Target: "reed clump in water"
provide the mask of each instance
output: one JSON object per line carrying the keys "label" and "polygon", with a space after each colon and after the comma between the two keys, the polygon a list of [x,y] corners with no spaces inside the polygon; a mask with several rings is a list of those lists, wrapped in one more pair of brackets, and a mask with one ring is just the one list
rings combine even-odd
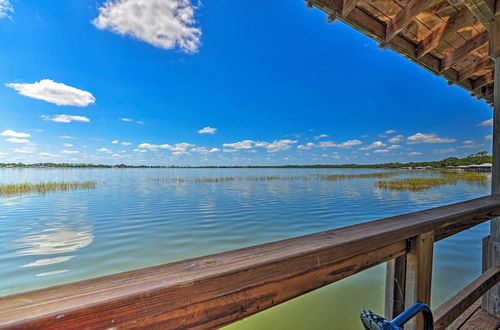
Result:
{"label": "reed clump in water", "polygon": [[352,174],[334,174],[330,175],[320,174],[315,174],[314,176],[318,178],[320,180],[333,181],[346,180],[360,178],[387,178],[393,176],[401,174],[396,172],[390,172],[386,173],[376,172],[378,173],[374,173]]}
{"label": "reed clump in water", "polygon": [[406,178],[404,179],[399,179],[384,181],[377,181],[376,184],[377,187],[382,188],[398,190],[420,190],[427,189],[432,187],[437,186],[456,183],[456,179],[448,178]]}
{"label": "reed clump in water", "polygon": [[446,171],[442,171],[443,178],[444,177],[450,179],[458,179],[472,181],[482,181],[487,179],[487,176],[483,174],[471,172],[466,172]]}
{"label": "reed clump in water", "polygon": [[183,183],[187,181],[185,178],[150,178],[149,180],[156,182],[170,182],[179,183]]}
{"label": "reed clump in water", "polygon": [[31,184],[33,183],[10,184],[4,185],[0,185],[0,196],[8,196],[28,194],[34,193],[43,194],[50,192],[61,191],[68,191],[86,189],[93,189],[97,186],[95,181],[85,181],[83,182],[50,182]]}

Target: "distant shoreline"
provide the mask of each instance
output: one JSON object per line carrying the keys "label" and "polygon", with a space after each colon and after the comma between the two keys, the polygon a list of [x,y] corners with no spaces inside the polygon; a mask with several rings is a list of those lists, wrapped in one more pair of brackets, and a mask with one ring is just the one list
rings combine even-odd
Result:
{"label": "distant shoreline", "polygon": [[310,168],[345,168],[350,169],[361,168],[370,169],[368,168],[381,169],[398,169],[422,167],[445,168],[448,166],[457,166],[478,165],[492,162],[492,157],[486,151],[482,151],[463,158],[451,157],[436,161],[418,162],[409,162],[405,163],[395,162],[375,164],[323,164],[301,165],[251,165],[229,166],[183,166],[139,165],[133,165],[119,164],[113,165],[97,164],[75,163],[36,163],[32,164],[16,163],[0,163],[0,168],[184,168],[188,169],[190,168],[197,169],[201,168],[210,169],[231,168],[235,169],[242,168],[301,168],[305,169]]}

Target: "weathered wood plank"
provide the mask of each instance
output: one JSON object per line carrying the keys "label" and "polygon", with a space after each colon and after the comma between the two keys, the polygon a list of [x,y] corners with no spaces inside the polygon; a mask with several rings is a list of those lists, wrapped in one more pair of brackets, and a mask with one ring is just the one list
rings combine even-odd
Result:
{"label": "weathered wood plank", "polygon": [[461,61],[471,53],[488,43],[489,36],[487,31],[483,31],[477,35],[460,47],[455,49],[452,53],[443,58],[441,65],[440,70],[445,70],[451,67],[455,63]]}
{"label": "weathered wood plank", "polygon": [[447,330],[453,330],[460,329],[464,324],[477,310],[481,308],[481,299],[478,299],[474,304],[470,306],[467,310],[454,320],[446,329]]}
{"label": "weathered wood plank", "polygon": [[484,273],[451,298],[440,306],[434,311],[434,326],[436,330],[444,330],[448,326],[491,288],[500,281],[500,266],[495,266]]}
{"label": "weathered wood plank", "polygon": [[494,73],[495,72],[492,71],[488,72],[479,78],[478,78],[472,82],[472,86],[473,90],[476,90],[493,82],[494,80]]}
{"label": "weathered wood plank", "polygon": [[434,0],[410,0],[407,4],[387,25],[385,40],[389,41],[408,25],[411,21],[430,5]]}
{"label": "weathered wood plank", "polygon": [[342,16],[346,17],[349,16],[350,13],[358,3],[361,0],[343,0],[342,12]]}
{"label": "weathered wood plank", "polygon": [[445,40],[455,33],[460,29],[468,25],[469,21],[472,16],[472,14],[468,9],[464,7],[449,18],[446,23],[442,24],[428,36],[423,40],[419,44],[417,50],[417,58],[420,58],[428,53],[438,46],[441,42]]}
{"label": "weathered wood plank", "polygon": [[461,0],[465,5],[485,28],[488,29],[491,22],[495,21],[495,15],[492,9],[491,4],[489,4],[484,0]]}
{"label": "weathered wood plank", "polygon": [[391,320],[401,313],[405,310],[405,297],[406,275],[406,255],[403,255],[387,262],[386,277],[385,304],[385,319]]}
{"label": "weathered wood plank", "polygon": [[[411,240],[409,253],[407,254],[406,277],[405,302],[405,307],[409,307],[418,302],[424,303],[430,306],[431,293],[432,273],[433,250],[434,244],[434,232],[431,231],[420,235]],[[405,329],[410,330],[424,329],[424,322],[423,317],[420,313],[417,317],[405,325]]]}
{"label": "weathered wood plank", "polygon": [[491,67],[493,63],[492,62],[489,56],[482,56],[484,57],[478,59],[465,68],[460,71],[459,74],[458,79],[459,81],[463,81],[469,78],[477,72],[487,68]]}
{"label": "weathered wood plank", "polygon": [[285,301],[406,253],[408,239],[424,232],[435,231],[445,237],[443,229],[464,222],[486,221],[500,214],[500,196],[493,195],[473,200],[424,211],[379,220],[305,236],[154,267],[88,280],[0,298],[0,328],[22,327],[44,329],[70,329],[77,325],[81,328],[136,327],[152,326],[194,328],[212,328],[225,325]]}
{"label": "weathered wood plank", "polygon": [[498,330],[500,327],[500,320],[490,315],[483,310],[479,309],[458,329],[463,330]]}

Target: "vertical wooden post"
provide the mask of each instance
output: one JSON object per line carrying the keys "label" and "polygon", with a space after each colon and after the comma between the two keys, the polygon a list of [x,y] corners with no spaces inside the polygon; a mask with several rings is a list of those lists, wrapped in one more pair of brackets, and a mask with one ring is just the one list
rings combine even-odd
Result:
{"label": "vertical wooden post", "polygon": [[[500,194],[500,16],[497,7],[495,21],[490,24],[489,32],[490,36],[490,55],[494,60],[495,65],[494,74],[494,98],[493,103],[494,107],[493,114],[493,147],[492,154],[493,158],[492,177],[492,185],[491,190],[492,194]],[[491,221],[490,228],[490,236],[484,238],[483,243],[483,272],[491,267],[500,263],[500,218],[496,218]],[[500,284],[497,284],[483,296],[482,304],[482,308],[491,315],[500,318]]]}
{"label": "vertical wooden post", "polygon": [[406,255],[403,255],[387,262],[385,300],[385,319],[391,320],[404,311],[405,307],[405,297],[406,275]]}
{"label": "vertical wooden post", "polygon": [[[410,249],[407,255],[405,301],[405,307],[407,308],[418,302],[425,303],[430,305],[431,295],[432,269],[433,256],[434,238],[434,232],[430,232],[419,235],[410,241]],[[405,330],[417,330],[424,329],[423,318],[420,314],[405,326]]]}

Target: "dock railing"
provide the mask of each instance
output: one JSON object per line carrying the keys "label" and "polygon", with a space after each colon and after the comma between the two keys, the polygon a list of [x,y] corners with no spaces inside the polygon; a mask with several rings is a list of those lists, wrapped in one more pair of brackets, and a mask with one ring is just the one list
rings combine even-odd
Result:
{"label": "dock railing", "polygon": [[[143,327],[204,329],[224,326],[301,295],[385,262],[387,262],[386,317],[390,318],[417,301],[430,304],[433,249],[433,243],[494,218],[500,216],[500,194],[485,197],[413,213],[391,217],[313,234],[182,261],[17,294],[0,298],[0,328],[72,329],[79,328],[139,328]],[[498,267],[494,267],[436,310],[435,323],[437,329],[443,329],[498,281]],[[418,329],[418,319],[409,327]]]}

